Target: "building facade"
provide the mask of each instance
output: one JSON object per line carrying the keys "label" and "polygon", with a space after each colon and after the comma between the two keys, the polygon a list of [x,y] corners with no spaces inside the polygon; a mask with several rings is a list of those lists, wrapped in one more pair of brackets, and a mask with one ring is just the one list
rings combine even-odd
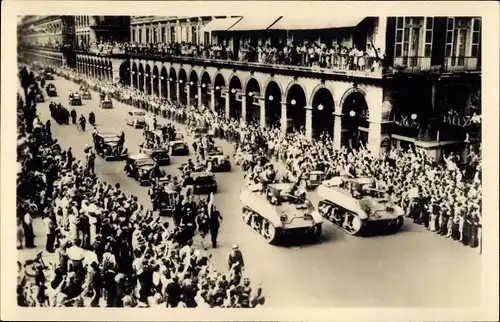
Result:
{"label": "building facade", "polygon": [[100,77],[109,77],[109,69],[113,71],[111,77],[151,94],[189,105],[206,105],[229,118],[238,118],[245,122],[254,121],[264,127],[279,123],[283,131],[299,127],[311,139],[326,131],[331,135],[337,148],[347,144],[364,144],[375,153],[409,145],[423,150],[439,160],[442,154],[450,150],[462,151],[466,142],[480,137],[470,120],[471,113],[480,114],[481,20],[476,17],[362,17],[338,18],[335,22],[318,20],[308,21],[277,17],[266,19],[251,19],[243,17],[130,17],[130,41],[141,43],[157,43],[182,42],[226,47],[235,54],[249,47],[267,47],[282,51],[283,46],[321,50],[340,48],[347,50],[330,55],[332,61],[342,62],[355,52],[374,52],[383,64],[367,68],[343,68],[342,63],[326,67],[318,65],[295,65],[263,63],[260,57],[250,60],[228,60],[187,57],[161,56],[149,53],[110,54],[106,56],[80,52],[76,56],[76,68],[81,72]]}
{"label": "building facade", "polygon": [[88,47],[92,44],[99,42],[115,41],[118,42],[125,42],[129,40],[130,26],[130,17],[126,16],[75,16],[75,30],[78,48],[84,48]]}

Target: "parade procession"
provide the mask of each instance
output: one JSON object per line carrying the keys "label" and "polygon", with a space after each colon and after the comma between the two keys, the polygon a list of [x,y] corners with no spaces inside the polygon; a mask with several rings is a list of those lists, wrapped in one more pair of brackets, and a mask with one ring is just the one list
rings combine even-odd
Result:
{"label": "parade procession", "polygon": [[[245,16],[218,17],[128,16],[24,16],[18,24],[17,127],[17,304],[26,307],[278,308],[292,306],[415,306],[458,307],[478,301],[481,288],[482,217],[481,75],[478,46],[482,19],[475,17],[342,17],[298,23],[286,15],[256,22]],[[466,40],[446,36],[466,29]],[[468,41],[466,49],[457,42]]]}

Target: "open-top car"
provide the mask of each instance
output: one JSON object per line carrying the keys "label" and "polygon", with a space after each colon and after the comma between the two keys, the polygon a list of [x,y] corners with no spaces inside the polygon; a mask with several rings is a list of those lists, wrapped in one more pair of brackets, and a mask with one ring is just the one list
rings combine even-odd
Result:
{"label": "open-top car", "polygon": [[159,147],[161,148],[143,148],[142,151],[145,154],[149,155],[157,164],[161,166],[170,164],[170,157],[167,149],[163,148]]}
{"label": "open-top car", "polygon": [[184,137],[180,132],[176,132],[175,135],[174,139],[169,141],[168,143],[168,147],[171,155],[189,155],[189,148],[187,143],[185,142]]}
{"label": "open-top car", "polygon": [[133,126],[135,128],[142,128],[146,125],[146,121],[145,118],[146,114],[144,111],[140,110],[132,110],[134,111],[129,111],[127,116],[126,119],[126,124],[129,125]]}
{"label": "open-top car", "polygon": [[82,99],[87,100],[91,100],[92,98],[91,92],[86,88],[85,88],[81,90],[81,93]]}
{"label": "open-top car", "polygon": [[120,144],[120,137],[118,134],[111,132],[102,132],[94,135],[94,146],[97,153],[107,161],[116,160],[124,160],[127,156],[127,149],[124,149],[123,144]]}
{"label": "open-top car", "polygon": [[230,160],[228,155],[224,155],[222,146],[212,146],[208,149],[206,158],[207,162],[207,167],[213,171],[231,171],[231,165]]}
{"label": "open-top car", "polygon": [[73,106],[77,105],[80,106],[82,105],[82,101],[81,96],[77,93],[72,93],[69,97],[69,105]]}
{"label": "open-top car", "polygon": [[111,108],[113,108],[113,104],[111,98],[108,96],[107,96],[102,100],[100,100],[100,108],[106,109]]}
{"label": "open-top car", "polygon": [[204,135],[208,135],[209,133],[209,129],[206,127],[198,126],[200,127],[195,127],[192,131],[192,135],[194,139],[197,139],[203,136]]}
{"label": "open-top car", "polygon": [[49,83],[46,87],[46,91],[48,96],[50,97],[57,96],[57,91],[55,85],[51,83]]}
{"label": "open-top car", "polygon": [[138,181],[139,181],[141,185],[146,185],[150,183],[151,177],[151,172],[156,166],[155,161],[147,154],[140,153],[138,154],[132,154],[127,157],[126,164],[124,170],[128,176],[132,177]]}

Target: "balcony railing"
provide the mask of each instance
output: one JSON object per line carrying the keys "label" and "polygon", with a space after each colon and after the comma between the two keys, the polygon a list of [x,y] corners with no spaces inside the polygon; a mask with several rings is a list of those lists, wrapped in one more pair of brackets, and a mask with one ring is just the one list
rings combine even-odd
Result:
{"label": "balcony railing", "polygon": [[364,71],[333,67],[329,68],[303,66],[253,62],[243,61],[227,59],[207,58],[188,56],[178,56],[166,53],[144,52],[132,52],[118,53],[83,51],[77,51],[77,53],[94,55],[99,56],[104,56],[126,58],[133,58],[149,60],[160,59],[168,59],[177,62],[203,65],[210,64],[231,66],[231,68],[254,69],[260,69],[286,71],[291,71],[301,73],[311,73],[325,75],[334,75],[354,77],[361,77],[369,79],[382,79],[382,72],[381,68],[374,71]]}
{"label": "balcony railing", "polygon": [[441,65],[431,65],[431,57],[414,56],[414,57],[407,56],[405,57],[394,57],[393,72],[408,72],[412,73],[419,72],[454,72],[475,71],[479,71],[480,67],[478,63],[478,58],[474,57],[467,57],[463,56],[457,57],[446,57]]}
{"label": "balcony railing", "polygon": [[475,71],[480,71],[480,66],[479,61],[477,57],[465,57],[446,57],[443,67],[445,71],[450,72],[454,72]]}

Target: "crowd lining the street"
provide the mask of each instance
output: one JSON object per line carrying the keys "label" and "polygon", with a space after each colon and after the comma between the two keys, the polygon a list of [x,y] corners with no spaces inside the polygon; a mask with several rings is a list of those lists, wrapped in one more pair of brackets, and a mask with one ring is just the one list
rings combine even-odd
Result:
{"label": "crowd lining the street", "polygon": [[312,142],[306,139],[303,129],[285,134],[280,130],[279,124],[271,128],[261,129],[258,124],[241,124],[239,120],[229,119],[206,107],[186,106],[169,102],[154,95],[147,95],[131,87],[78,75],[73,71],[67,69],[61,72],[67,77],[87,82],[92,86],[106,90],[116,98],[182,123],[208,124],[216,136],[229,140],[234,143],[237,151],[243,149],[241,142],[257,142],[268,155],[284,162],[294,175],[308,170],[321,168],[330,176],[346,173],[353,173],[359,176],[369,176],[375,178],[377,187],[387,190],[396,201],[416,223],[423,225],[429,230],[456,240],[471,247],[478,247],[481,242],[482,221],[481,160],[481,146],[470,145],[466,158],[462,160],[460,154],[452,153],[444,156],[442,162],[438,163],[424,152],[413,148],[393,150],[381,156],[374,156],[363,146],[356,150],[343,147],[340,151],[334,148],[333,139],[326,134],[322,135],[320,139]]}
{"label": "crowd lining the street", "polygon": [[[257,307],[266,303],[260,286],[252,286],[250,281],[244,274],[243,256],[237,245],[233,246],[228,258],[228,273],[223,273],[214,269],[206,247],[200,250],[193,247],[194,230],[191,219],[198,213],[207,212],[212,216],[221,217],[212,199],[195,201],[189,196],[179,198],[177,211],[182,212],[182,222],[174,227],[169,227],[168,223],[161,223],[158,217],[138,203],[137,197],[123,192],[118,184],[113,186],[102,181],[94,174],[95,155],[92,149],[86,149],[84,161],[75,159],[71,148],[63,150],[56,139],[52,137],[50,120],[43,124],[37,115],[32,88],[28,88],[25,101],[18,94],[18,158],[17,201],[17,248],[35,248],[34,219],[41,216],[46,234],[45,252],[22,263],[18,261],[18,276],[17,299],[19,306],[130,307],[221,307],[242,308]],[[22,70],[19,74],[23,85],[33,83],[25,79],[33,76]],[[53,254],[50,264],[45,261],[47,254]]]}
{"label": "crowd lining the street", "polygon": [[[23,124],[19,122],[21,139],[19,158],[23,165],[18,183],[32,187],[31,195],[19,194],[23,199],[18,210],[18,233],[31,234],[29,224],[34,214],[49,210],[44,219],[56,227],[64,224],[59,218],[79,215],[78,207],[97,207],[102,211],[97,218],[104,218],[100,222],[110,223],[108,235],[101,235],[101,254],[108,253],[117,262],[110,273],[113,278],[102,280],[101,289],[108,287],[104,295],[119,289],[121,298],[117,303],[124,306],[153,306],[157,304],[175,306],[169,301],[168,287],[163,290],[153,283],[153,288],[145,291],[142,283],[145,267],[163,282],[162,286],[176,284],[181,290],[178,304],[188,306],[194,304],[200,305],[233,307],[235,300],[243,307],[264,303],[260,288],[247,305],[248,280],[231,287],[235,283],[231,278],[239,274],[220,275],[213,279],[209,269],[204,265],[207,254],[175,239],[176,232],[157,224],[149,213],[144,211],[134,196],[126,196],[120,189],[101,182],[94,176],[89,176],[77,187],[79,180],[86,172],[87,165],[68,156],[50,136],[50,125],[44,125],[20,102],[19,107],[33,119],[33,134],[24,134]],[[55,70],[61,76],[99,91],[105,92],[116,99],[184,124],[205,124],[216,137],[228,140],[235,145],[235,153],[240,153],[250,145],[255,145],[270,157],[285,164],[293,175],[320,168],[330,177],[337,175],[369,176],[374,178],[377,188],[386,190],[397,204],[403,207],[408,216],[431,231],[471,247],[480,247],[482,234],[481,149],[471,147],[466,159],[461,160],[459,155],[451,153],[439,164],[422,152],[411,148],[407,150],[393,150],[381,156],[373,156],[362,146],[356,150],[344,147],[340,150],[334,149],[332,139],[325,134],[318,140],[312,142],[306,139],[303,129],[284,134],[278,125],[263,130],[256,124],[241,124],[239,120],[229,119],[206,107],[184,106],[139,91],[130,87],[82,75],[69,68]],[[127,233],[133,237],[132,231],[139,232],[152,251],[143,251],[142,265],[130,267],[127,261],[118,261],[123,252],[133,259],[135,247],[118,243],[116,236]],[[77,288],[87,287],[86,292],[89,305],[95,305],[97,293],[90,279],[91,273],[81,275],[74,269],[67,274],[68,280],[61,284],[68,292],[75,292],[72,288],[75,280],[80,281]],[[77,229],[72,243],[63,242],[57,252],[89,246],[84,237],[89,238]],[[31,303],[22,305],[37,305],[36,298],[45,283],[37,282],[30,292],[19,290],[25,302],[31,294]],[[48,205],[65,198],[67,214],[58,214]],[[105,277],[110,269],[99,259],[89,272],[99,271]],[[135,272],[135,287],[126,287],[130,272]],[[106,209],[109,198],[122,198],[124,207],[112,202]],[[51,172],[57,167],[75,170],[62,170],[59,179]],[[110,307],[117,297],[105,296]],[[165,262],[159,254],[174,254]],[[208,296],[221,291],[226,290],[226,296]],[[59,299],[59,306],[68,299]],[[133,214],[128,219],[123,213]],[[184,249],[192,256],[184,255]],[[192,291],[196,284],[198,292]],[[187,282],[191,287],[183,288]],[[142,243],[136,247],[145,247]]]}

